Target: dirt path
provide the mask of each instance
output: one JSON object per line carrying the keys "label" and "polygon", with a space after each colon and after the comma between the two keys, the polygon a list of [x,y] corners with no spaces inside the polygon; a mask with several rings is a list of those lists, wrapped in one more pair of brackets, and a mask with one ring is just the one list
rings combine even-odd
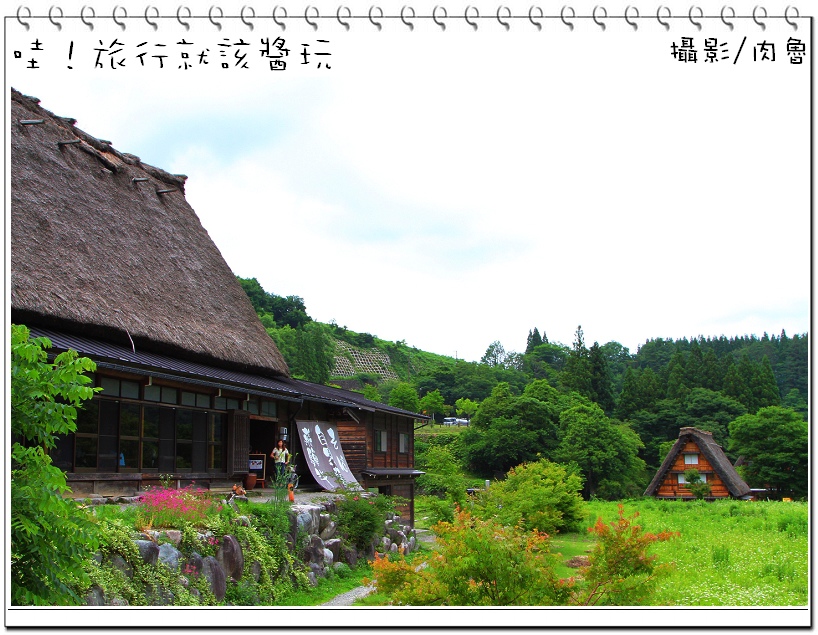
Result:
{"label": "dirt path", "polygon": [[329,601],[322,604],[322,606],[352,606],[355,600],[361,598],[365,597],[374,591],[374,586],[359,586],[345,593],[339,595]]}

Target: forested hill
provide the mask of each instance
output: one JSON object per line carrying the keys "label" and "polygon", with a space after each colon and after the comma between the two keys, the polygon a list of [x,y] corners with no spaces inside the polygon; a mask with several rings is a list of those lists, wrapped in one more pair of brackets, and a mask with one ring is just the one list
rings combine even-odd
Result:
{"label": "forested hill", "polygon": [[[312,321],[301,298],[294,296],[282,297],[266,292],[255,279],[239,279],[269,333],[282,352],[294,376],[321,383],[335,383],[363,391],[369,397],[435,415],[439,419],[443,414],[474,415],[482,401],[487,411],[500,392],[521,401],[527,387],[548,385],[556,391],[543,403],[558,411],[568,402],[559,402],[558,394],[595,404],[613,425],[625,425],[641,439],[639,454],[649,466],[657,466],[665,442],[677,438],[679,427],[694,426],[711,431],[727,450],[728,424],[737,417],[774,404],[791,408],[806,420],[808,392],[808,334],[751,335],[690,339],[649,339],[634,354],[617,342],[587,344],[580,326],[570,346],[551,341],[535,327],[529,333],[525,352],[506,351],[500,342],[491,342],[479,364],[418,350],[402,342],[390,342],[336,325]],[[517,431],[537,426],[536,420],[545,416],[529,403],[498,410],[497,420],[516,419]],[[533,448],[511,453],[504,468],[536,455]],[[486,421],[485,433],[503,435]]]}

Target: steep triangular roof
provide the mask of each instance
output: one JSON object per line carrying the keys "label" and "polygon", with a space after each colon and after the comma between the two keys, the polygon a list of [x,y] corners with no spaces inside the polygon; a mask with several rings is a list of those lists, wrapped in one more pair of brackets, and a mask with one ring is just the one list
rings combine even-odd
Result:
{"label": "steep triangular roof", "polygon": [[33,325],[42,325],[184,359],[273,376],[289,376],[288,366],[258,319],[247,296],[184,196],[185,176],[173,175],[143,163],[137,157],[114,150],[110,142],[99,140],[76,128],[73,120],[59,117],[39,106],[39,102],[12,89],[11,102],[11,288],[12,320]]}
{"label": "steep triangular roof", "polygon": [[666,475],[673,465],[678,455],[689,441],[695,442],[714,470],[725,484],[731,496],[738,498],[750,493],[750,488],[737,473],[734,467],[727,458],[721,446],[715,442],[711,432],[691,427],[680,428],[679,437],[672,447],[644,494],[646,496],[652,496],[656,494]]}

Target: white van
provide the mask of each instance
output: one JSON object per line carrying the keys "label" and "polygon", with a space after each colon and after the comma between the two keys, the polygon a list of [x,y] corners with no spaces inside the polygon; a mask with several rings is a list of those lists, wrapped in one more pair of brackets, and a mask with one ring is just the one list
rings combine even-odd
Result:
{"label": "white van", "polygon": [[443,425],[447,425],[448,426],[453,425],[457,425],[457,419],[453,417],[448,417],[443,419]]}

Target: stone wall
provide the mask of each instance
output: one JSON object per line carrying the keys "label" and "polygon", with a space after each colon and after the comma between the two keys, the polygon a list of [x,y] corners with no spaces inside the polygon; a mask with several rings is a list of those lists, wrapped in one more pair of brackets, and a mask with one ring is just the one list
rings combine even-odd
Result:
{"label": "stone wall", "polygon": [[[218,602],[224,600],[228,585],[235,583],[250,575],[258,582],[261,571],[260,563],[252,559],[252,554],[245,553],[236,537],[230,534],[216,536],[208,531],[198,533],[198,540],[219,546],[214,555],[204,556],[196,552],[185,553],[181,550],[183,537],[180,530],[144,530],[139,537],[131,539],[134,547],[105,556],[99,551],[95,556],[96,561],[117,570],[128,579],[134,580],[134,564],[168,568],[178,582],[195,598],[200,597],[199,591],[189,586],[189,576],[201,577]],[[318,504],[291,505],[288,511],[290,526],[287,541],[291,550],[304,561],[310,583],[316,586],[320,577],[325,577],[330,569],[344,563],[354,568],[361,558],[372,559],[376,551],[409,553],[418,547],[414,529],[403,523],[399,515],[388,514],[384,522],[383,535],[372,541],[371,545],[363,552],[345,544],[338,534],[338,528],[332,517],[336,511],[335,500]],[[92,606],[107,606],[128,605],[127,601],[113,594],[108,598],[102,588],[94,585],[85,597],[85,604]],[[178,604],[171,590],[144,588],[148,605]],[[232,523],[249,527],[252,521],[246,516],[238,515]]]}
{"label": "stone wall", "polygon": [[291,529],[290,544],[296,544],[299,535],[306,536],[305,562],[310,568],[309,578],[313,584],[317,584],[317,578],[325,576],[327,568],[334,566],[337,562],[343,562],[354,568],[360,558],[373,559],[376,551],[385,553],[392,552],[410,553],[418,548],[414,529],[402,521],[401,517],[389,512],[384,521],[383,535],[374,540],[366,551],[360,552],[355,548],[345,544],[337,535],[337,527],[331,516],[336,512],[335,501],[329,501],[319,504],[309,504],[293,505],[290,509]]}

